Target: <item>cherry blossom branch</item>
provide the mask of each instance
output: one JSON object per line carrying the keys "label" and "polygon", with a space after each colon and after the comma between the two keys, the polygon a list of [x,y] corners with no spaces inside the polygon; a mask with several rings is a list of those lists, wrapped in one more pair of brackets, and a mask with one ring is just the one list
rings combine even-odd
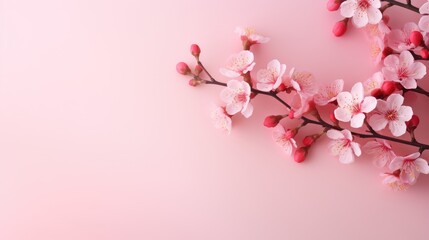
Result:
{"label": "cherry blossom branch", "polygon": [[[366,138],[375,138],[382,139],[394,142],[419,148],[419,151],[422,152],[429,149],[429,145],[418,142],[412,135],[411,141],[404,140],[380,134],[373,130],[367,122],[364,123],[368,126],[368,130],[371,134],[360,133],[351,131],[351,134],[357,137],[365,139]],[[330,129],[340,130],[340,131],[345,129],[337,125],[330,124],[322,119],[318,113],[316,113],[317,121],[304,116],[300,117],[303,121],[303,125],[311,124],[320,126],[324,128],[324,132]],[[253,88],[251,88],[251,91],[256,94],[259,94],[269,96],[273,98],[290,110],[291,106],[278,96],[277,92],[272,91],[268,92],[264,92]],[[222,86],[226,87],[228,84],[215,80],[211,75],[206,69],[200,61],[197,62],[208,76],[209,76],[210,80],[198,79],[207,84]],[[197,75],[193,77],[199,78]]]}
{"label": "cherry blossom branch", "polygon": [[419,8],[413,5],[412,5],[411,1],[407,0],[407,3],[403,3],[395,0],[381,0],[382,2],[386,2],[392,5],[396,5],[396,6],[404,8],[412,11],[417,13],[421,13],[419,11]]}
{"label": "cherry blossom branch", "polygon": [[429,92],[418,86],[416,89],[404,89],[403,91],[404,95],[406,92],[415,92],[426,96],[429,97]]}

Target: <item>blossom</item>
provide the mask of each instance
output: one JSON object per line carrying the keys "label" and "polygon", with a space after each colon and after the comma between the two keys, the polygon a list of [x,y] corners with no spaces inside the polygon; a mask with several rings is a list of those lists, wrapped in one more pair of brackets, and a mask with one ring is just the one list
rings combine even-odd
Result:
{"label": "blossom", "polygon": [[399,176],[399,171],[395,171],[394,173],[384,173],[380,175],[383,177],[385,177],[383,181],[383,184],[390,186],[393,190],[404,190],[408,188],[409,186],[409,184],[402,182]]}
{"label": "blossom", "polygon": [[403,52],[401,51],[409,50],[416,47],[410,40],[409,36],[410,36],[411,32],[415,31],[419,31],[419,28],[417,24],[413,22],[408,22],[410,23],[406,23],[402,29],[395,29],[390,32],[387,36],[387,43],[389,47],[398,52]]}
{"label": "blossom", "polygon": [[373,160],[374,165],[380,168],[384,167],[389,165],[392,159],[396,157],[396,155],[393,151],[391,146],[387,141],[383,140],[375,139],[377,140],[367,142],[363,147],[364,151],[365,152],[373,156],[374,158],[374,162]]}
{"label": "blossom", "polygon": [[385,35],[389,33],[390,33],[391,30],[387,24],[388,20],[388,18],[384,16],[381,21],[377,24],[368,24],[365,28],[368,38],[379,38],[384,39]]}
{"label": "blossom", "polygon": [[374,65],[375,63],[376,65],[380,63],[384,56],[385,43],[384,40],[378,37],[375,37],[372,41],[371,43],[370,50],[371,55],[374,61]]}
{"label": "blossom", "polygon": [[371,96],[364,97],[363,83],[359,82],[352,87],[351,92],[342,92],[338,94],[337,99],[338,105],[339,107],[335,109],[334,113],[337,120],[344,122],[351,122],[351,127],[358,128],[362,126],[365,118],[365,113],[371,112],[376,106],[377,102],[375,98]]}
{"label": "blossom", "polygon": [[231,130],[232,121],[230,116],[227,113],[225,107],[217,107],[212,111],[211,116],[211,118],[214,125],[217,129],[220,129],[224,131],[225,133],[230,134]]}
{"label": "blossom", "polygon": [[220,95],[222,100],[226,103],[226,111],[229,115],[233,115],[241,111],[242,114],[247,118],[251,116],[253,112],[253,107],[250,103],[250,99],[251,89],[248,83],[244,81],[230,80],[227,84],[227,88],[223,89]]}
{"label": "blossom", "polygon": [[348,164],[354,162],[355,155],[360,157],[361,153],[360,145],[353,141],[352,133],[348,130],[342,130],[342,131],[331,129],[327,131],[327,137],[333,140],[331,144],[331,151],[334,156],[339,156],[339,161],[344,164]]}
{"label": "blossom", "polygon": [[286,70],[286,65],[284,64],[280,64],[279,60],[274,59],[267,64],[267,68],[266,69],[262,69],[257,72],[256,88],[259,90],[263,91],[268,92],[275,89],[279,87],[282,82],[282,78]]}
{"label": "blossom", "polygon": [[351,18],[355,26],[359,28],[366,26],[368,23],[372,24],[376,24],[380,22],[382,18],[382,14],[380,10],[381,4],[380,0],[347,0],[342,3],[340,7],[340,11],[342,16],[347,18]]}
{"label": "blossom", "polygon": [[383,129],[388,125],[391,132],[395,136],[400,136],[406,133],[406,124],[405,122],[410,120],[413,114],[412,108],[408,106],[402,106],[404,99],[403,95],[397,94],[393,94],[388,97],[386,101],[379,99],[377,103],[375,114],[370,117],[369,122],[370,125],[375,131],[379,131]]}
{"label": "blossom", "polygon": [[383,72],[376,72],[368,79],[363,83],[364,87],[364,92],[366,95],[370,95],[374,89],[380,89],[382,86],[384,81],[384,77],[382,73]]}
{"label": "blossom", "polygon": [[247,41],[251,44],[256,44],[265,43],[269,41],[270,39],[261,35],[257,34],[253,28],[249,28],[237,27],[235,31],[236,33],[240,35],[242,41]]}
{"label": "blossom", "polygon": [[413,89],[417,88],[417,84],[416,79],[422,79],[426,74],[426,66],[422,63],[418,62],[414,62],[414,59],[412,55],[409,51],[404,51],[398,56],[394,55],[390,55],[385,58],[384,63],[385,66],[382,71],[386,79],[397,82],[400,82],[404,88],[409,89]]}
{"label": "blossom", "polygon": [[293,137],[295,136],[296,132],[296,130],[292,130],[288,129],[286,132],[284,128],[281,124],[278,124],[274,129],[272,136],[274,141],[282,147],[285,152],[289,155],[293,154],[292,153],[292,150],[297,147],[297,146],[296,142]]}
{"label": "blossom", "polygon": [[343,89],[344,84],[344,80],[340,79],[337,79],[322,88],[320,88],[318,93],[314,96],[314,102],[318,105],[322,106],[327,105],[327,104],[336,100],[337,96]]}
{"label": "blossom", "polygon": [[224,76],[232,78],[238,77],[243,74],[245,74],[250,71],[252,70],[255,65],[254,60],[254,56],[252,52],[245,50],[234,55],[230,56],[225,67],[220,69],[220,71]]}
{"label": "blossom", "polygon": [[415,184],[420,173],[429,174],[429,166],[426,160],[419,158],[421,153],[417,152],[404,157],[397,156],[393,159],[389,167],[391,171],[401,170],[400,171],[399,177],[402,182],[412,185]]}

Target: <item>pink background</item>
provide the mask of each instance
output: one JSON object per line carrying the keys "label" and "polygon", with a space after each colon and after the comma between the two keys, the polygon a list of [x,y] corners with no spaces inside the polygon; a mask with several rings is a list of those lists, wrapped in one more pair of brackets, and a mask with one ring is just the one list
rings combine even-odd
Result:
{"label": "pink background", "polygon": [[[291,67],[311,71],[320,82],[344,77],[348,89],[355,81],[363,81],[376,70],[370,60],[369,45],[360,31],[352,30],[342,39],[332,37],[331,27],[340,17],[338,13],[330,13],[325,10],[325,0],[281,1],[220,1],[72,0],[68,1],[48,0],[31,1],[17,0],[3,0],[0,9],[1,22],[0,139],[0,240],[86,240],[123,239],[130,240],[199,239],[212,240],[259,239],[427,239],[429,218],[429,177],[423,176],[415,187],[405,192],[393,192],[381,184],[380,171],[373,166],[367,157],[360,158],[354,165],[342,165],[329,155],[326,138],[312,150],[308,161],[297,165],[272,142],[270,131],[260,125],[266,115],[283,112],[281,106],[266,97],[254,99],[255,112],[250,120],[236,119],[232,135],[226,136],[212,127],[209,116],[211,105],[219,101],[219,87],[189,88],[186,78],[175,73],[175,64],[179,61],[193,62],[188,50],[190,43],[199,43],[203,51],[202,59],[217,78],[224,80],[217,71],[230,54],[240,49],[240,43],[233,31],[237,25],[254,27],[272,38],[271,43],[255,48],[257,67],[263,67],[271,58],[277,58]],[[414,17],[402,14],[392,22],[397,24]],[[390,9],[391,16],[400,11]],[[423,113],[422,106],[415,111]]]}

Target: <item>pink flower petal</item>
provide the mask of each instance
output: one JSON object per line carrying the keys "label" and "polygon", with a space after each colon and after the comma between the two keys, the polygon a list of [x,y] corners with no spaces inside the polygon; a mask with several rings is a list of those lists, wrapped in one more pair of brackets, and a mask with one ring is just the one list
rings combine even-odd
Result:
{"label": "pink flower petal", "polygon": [[359,157],[360,155],[361,157],[361,151],[360,146],[359,144],[355,142],[351,142],[351,147],[355,155]]}
{"label": "pink flower petal", "polygon": [[375,109],[377,105],[377,99],[371,96],[367,97],[365,97],[361,105],[361,111],[365,113],[368,113]]}
{"label": "pink flower petal", "polygon": [[400,65],[403,66],[409,67],[413,62],[414,64],[414,59],[412,55],[409,51],[404,51],[400,53],[399,58]]}
{"label": "pink flower petal", "polygon": [[236,72],[236,71],[231,70],[226,68],[221,68],[220,71],[221,74],[227,77],[231,78],[235,78],[240,76],[241,74]]}
{"label": "pink flower petal", "polygon": [[246,107],[242,109],[241,113],[242,113],[245,118],[249,118],[253,113],[253,104],[252,106],[249,102]]}
{"label": "pink flower petal", "polygon": [[404,157],[400,157],[398,156],[394,158],[391,162],[389,166],[390,171],[394,172],[395,171],[401,169],[405,159]]}
{"label": "pink flower petal", "polygon": [[343,108],[348,106],[352,106],[353,104],[353,99],[352,95],[348,92],[342,92],[337,95],[337,101],[340,108]]}
{"label": "pink flower petal", "polygon": [[415,79],[413,78],[407,78],[401,81],[401,85],[406,89],[413,89],[417,88],[417,83]]}
{"label": "pink flower petal", "polygon": [[412,108],[409,106],[401,106],[398,111],[397,113],[398,115],[398,120],[403,121],[408,121],[412,118],[413,112]]}
{"label": "pink flower petal", "polygon": [[238,103],[229,103],[231,104],[227,104],[226,108],[226,112],[230,115],[234,115],[242,110],[242,105]]}
{"label": "pink flower petal", "polygon": [[[399,57],[395,55],[391,55],[387,56],[384,60],[384,65],[387,67],[395,67],[399,65],[400,64],[399,59]],[[390,80],[389,78],[388,80]]]}
{"label": "pink flower petal", "polygon": [[355,115],[351,118],[351,127],[355,128],[359,128],[362,127],[365,117],[366,116],[362,113],[359,113]]}
{"label": "pink flower petal", "polygon": [[424,77],[425,76],[427,72],[426,71],[426,67],[423,63],[419,62],[415,62],[415,63],[411,65],[409,69],[412,74],[411,75],[412,77],[416,79],[420,79]]}
{"label": "pink flower petal", "polygon": [[388,120],[383,116],[385,115],[375,114],[369,118],[369,123],[372,128],[376,131],[379,131],[385,128],[388,122]]}
{"label": "pink flower petal", "polygon": [[344,1],[340,6],[340,12],[343,17],[348,18],[352,17],[355,13],[356,10],[358,6],[356,1]]}
{"label": "pink flower petal", "polygon": [[368,24],[369,21],[367,12],[363,11],[359,9],[357,9],[352,19],[353,24],[358,28],[364,27],[364,26]]}
{"label": "pink flower petal", "polygon": [[338,108],[334,110],[334,114],[336,119],[343,122],[349,122],[351,120],[352,116],[351,112],[348,111],[343,108]]}
{"label": "pink flower petal", "polygon": [[421,30],[425,32],[429,32],[429,16],[422,16],[419,21],[418,25]]}
{"label": "pink flower petal", "polygon": [[352,88],[350,93],[351,93],[353,99],[353,103],[361,103],[363,99],[364,95],[363,83],[359,82],[355,84],[354,85]]}
{"label": "pink flower petal", "polygon": [[368,21],[371,24],[376,24],[380,22],[382,18],[382,14],[380,10],[379,9],[374,7],[375,6],[372,6],[367,9]]}
{"label": "pink flower petal", "polygon": [[339,155],[339,161],[344,164],[349,164],[353,162],[354,162],[354,156],[351,148],[348,148],[343,154]]}
{"label": "pink flower petal", "polygon": [[342,132],[337,130],[331,129],[327,131],[327,137],[331,139],[336,140],[344,138],[344,136]]}
{"label": "pink flower petal", "polygon": [[395,137],[400,136],[406,133],[406,125],[404,121],[390,121],[389,124],[389,128],[391,132]]}
{"label": "pink flower petal", "polygon": [[404,101],[404,97],[402,95],[398,94],[393,94],[389,96],[386,101],[388,106],[389,110],[399,110],[399,109],[402,105]]}
{"label": "pink flower petal", "polygon": [[419,9],[420,14],[429,14],[429,2],[427,2],[423,4]]}
{"label": "pink flower petal", "polygon": [[419,172],[425,174],[429,174],[429,166],[427,161],[421,158],[417,158],[414,162],[414,163],[416,167]]}

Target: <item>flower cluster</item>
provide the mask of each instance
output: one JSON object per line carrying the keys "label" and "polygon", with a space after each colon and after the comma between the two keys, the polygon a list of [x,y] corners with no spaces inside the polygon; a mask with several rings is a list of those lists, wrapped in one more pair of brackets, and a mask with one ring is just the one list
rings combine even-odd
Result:
{"label": "flower cluster", "polygon": [[[389,17],[383,13],[388,8],[396,5],[407,9],[416,10],[422,14],[429,14],[429,3],[425,3],[420,9],[412,5],[410,0],[405,4],[390,0],[329,0],[327,6],[330,11],[338,11],[345,18],[335,24],[333,31],[337,37],[346,33],[347,25],[351,24],[357,28],[363,28],[371,41],[371,49],[379,68],[373,75],[354,84],[350,89],[344,87],[344,79],[336,79],[324,85],[317,82],[311,73],[288,67],[276,58],[260,66],[255,63],[255,56],[251,49],[253,45],[267,43],[270,39],[249,28],[236,28],[244,48],[231,55],[219,71],[225,81],[218,81],[209,73],[200,60],[201,49],[195,44],[191,46],[191,53],[195,58],[197,63],[193,71],[185,62],[178,63],[176,68],[179,73],[191,77],[189,84],[194,87],[204,84],[221,86],[220,98],[223,104],[215,108],[212,115],[214,126],[230,134],[232,127],[233,119],[241,115],[248,119],[253,113],[252,99],[260,95],[266,95],[281,103],[285,108],[284,114],[267,116],[262,124],[266,127],[271,128],[274,141],[298,163],[305,161],[313,145],[323,136],[330,140],[330,149],[333,156],[337,157],[340,163],[350,164],[356,161],[363,153],[372,156],[374,165],[385,170],[382,174],[384,183],[395,189],[401,190],[415,184],[420,174],[429,174],[429,164],[420,156],[424,151],[429,149],[429,145],[417,140],[414,133],[420,122],[412,107],[405,104],[406,94],[409,90],[429,97],[429,93],[419,86],[419,82],[426,76],[426,66],[419,61],[429,58],[429,16],[423,15],[418,23],[406,23],[402,29],[393,29],[388,25]],[[405,156],[398,155],[390,143],[418,149]],[[320,127],[318,132],[300,137],[300,130],[308,125],[315,125]],[[300,123],[297,127],[289,122],[293,119],[298,119]]]}

